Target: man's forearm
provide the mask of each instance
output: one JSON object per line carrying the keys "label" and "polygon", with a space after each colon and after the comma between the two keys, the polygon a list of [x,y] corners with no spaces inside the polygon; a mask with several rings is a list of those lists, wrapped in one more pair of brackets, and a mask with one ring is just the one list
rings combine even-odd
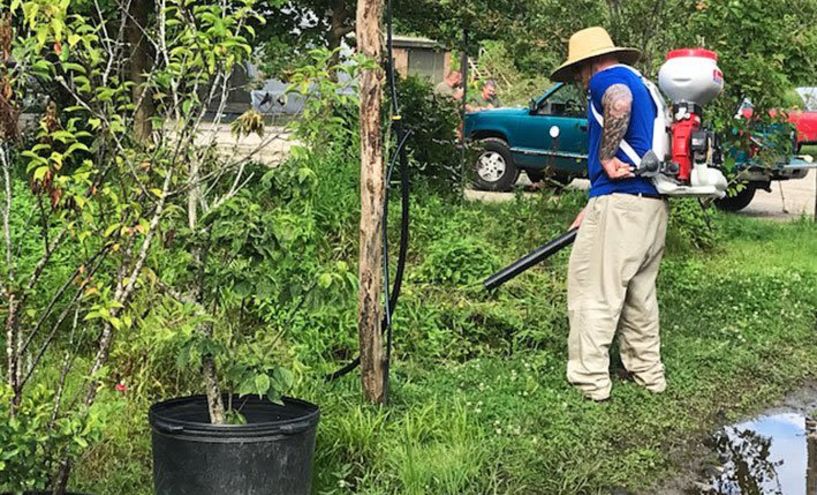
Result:
{"label": "man's forearm", "polygon": [[613,159],[628,129],[632,110],[632,93],[625,84],[614,84],[607,89],[603,96],[602,101],[604,113],[604,122],[599,157],[600,161],[604,162]]}

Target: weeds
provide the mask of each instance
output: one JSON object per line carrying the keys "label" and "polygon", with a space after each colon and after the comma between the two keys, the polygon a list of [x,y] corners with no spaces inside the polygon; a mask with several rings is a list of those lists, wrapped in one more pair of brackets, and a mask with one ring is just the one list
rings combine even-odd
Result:
{"label": "weeds", "polygon": [[[315,470],[316,494],[484,494],[597,494],[619,487],[651,493],[650,485],[673,470],[685,443],[730,417],[756,410],[817,375],[817,345],[814,316],[817,305],[817,228],[807,220],[783,226],[716,214],[713,220],[720,242],[709,252],[679,244],[665,259],[659,281],[664,357],[670,389],[657,397],[630,383],[614,379],[613,401],[603,407],[586,402],[564,381],[567,323],[564,315],[566,252],[516,278],[492,295],[468,285],[562,231],[584,199],[577,194],[497,205],[465,204],[418,191],[413,204],[413,234],[408,278],[395,319],[395,355],[390,406],[380,409],[360,404],[358,379],[353,375],[332,384],[322,384],[321,375],[355,352],[354,305],[339,301],[302,312],[293,320],[284,345],[298,369],[295,394],[322,405]],[[156,387],[145,387],[146,396],[127,396],[127,418],[108,431],[109,438],[94,449],[76,479],[87,480],[78,487],[101,494],[150,494],[149,442],[145,416]],[[191,392],[185,380],[160,377],[164,394]],[[163,362],[161,354],[150,357],[152,371]]]}

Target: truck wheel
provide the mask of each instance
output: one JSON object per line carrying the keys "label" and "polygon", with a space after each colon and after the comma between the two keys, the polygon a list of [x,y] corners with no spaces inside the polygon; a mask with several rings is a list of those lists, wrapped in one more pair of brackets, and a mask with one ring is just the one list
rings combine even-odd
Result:
{"label": "truck wheel", "polygon": [[738,192],[733,196],[727,196],[721,199],[716,200],[715,204],[717,208],[723,211],[736,212],[741,210],[750,204],[755,194],[756,188],[753,184],[746,184],[745,188]]}
{"label": "truck wheel", "polygon": [[478,189],[490,191],[509,191],[518,179],[519,171],[514,164],[512,156],[506,142],[497,138],[487,138],[482,141],[483,149],[477,157],[474,167],[475,176],[474,183]]}

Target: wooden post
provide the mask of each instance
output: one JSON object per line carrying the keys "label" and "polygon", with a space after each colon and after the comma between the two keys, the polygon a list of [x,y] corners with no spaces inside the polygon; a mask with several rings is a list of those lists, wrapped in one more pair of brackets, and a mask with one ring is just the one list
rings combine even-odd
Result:
{"label": "wooden post", "polygon": [[381,23],[383,12],[383,0],[358,0],[357,7],[356,29],[357,51],[379,64],[375,68],[364,70],[360,77],[361,192],[361,198],[358,317],[362,384],[366,399],[375,403],[383,403],[385,398],[385,357],[381,332],[383,283],[382,270],[382,235],[383,207],[385,194],[381,108],[384,74],[379,65],[381,58]]}

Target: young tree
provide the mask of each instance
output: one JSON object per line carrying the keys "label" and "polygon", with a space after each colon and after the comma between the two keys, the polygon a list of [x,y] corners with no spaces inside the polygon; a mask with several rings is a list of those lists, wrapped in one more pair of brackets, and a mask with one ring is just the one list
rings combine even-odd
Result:
{"label": "young tree", "polygon": [[[12,491],[48,488],[59,494],[65,491],[74,458],[93,436],[93,425],[99,422],[98,398],[106,398],[111,384],[109,357],[117,334],[134,326],[134,296],[140,289],[157,283],[155,274],[145,278],[150,256],[163,232],[177,231],[176,212],[187,206],[188,227],[199,240],[206,229],[197,219],[222,207],[253,178],[245,165],[274,135],[249,152],[220,151],[217,136],[230,88],[229,73],[250,55],[248,22],[256,19],[252,0],[216,5],[199,5],[183,0],[163,0],[114,10],[116,18],[101,4],[76,1],[26,0],[0,5],[0,55],[5,62],[0,69],[0,186],[3,256],[0,265],[0,289],[6,352],[0,408],[19,422],[0,428],[0,438],[19,452],[12,461],[0,463],[0,478]],[[62,96],[41,107],[33,125],[18,131],[18,117],[25,103],[58,93]],[[140,46],[147,46],[153,55],[136,62],[129,60],[136,38],[132,28],[141,33]],[[152,101],[156,111],[148,126],[137,126],[142,103]],[[42,371],[43,362],[61,362],[58,377]],[[178,296],[197,304],[195,287],[190,293]],[[179,294],[159,278],[158,285],[167,292]],[[220,396],[220,390],[207,386],[208,396]]]}

